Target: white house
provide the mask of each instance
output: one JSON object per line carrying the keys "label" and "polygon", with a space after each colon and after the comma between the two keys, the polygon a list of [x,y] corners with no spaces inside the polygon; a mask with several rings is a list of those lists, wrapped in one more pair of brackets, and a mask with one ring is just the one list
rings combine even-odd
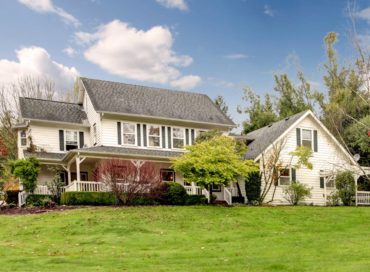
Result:
{"label": "white house", "polygon": [[[357,163],[354,159],[310,110],[307,110],[249,133],[245,136],[248,146],[248,150],[245,159],[254,159],[260,166],[262,173],[263,169],[263,161],[267,161],[269,156],[276,154],[279,149],[279,158],[282,168],[279,174],[280,177],[277,186],[272,186],[267,195],[265,202],[269,202],[276,205],[283,204],[289,204],[282,189],[294,181],[298,181],[307,185],[312,188],[311,197],[305,200],[306,204],[321,205],[326,205],[327,198],[335,189],[334,179],[336,174],[341,171],[350,170],[360,176],[362,173]],[[305,146],[310,148],[313,152],[310,162],[314,165],[312,170],[305,167],[295,168],[297,158],[289,154],[296,149],[297,146]]]}
{"label": "white house", "polygon": [[[208,96],[199,93],[175,91],[93,79],[85,78],[78,78],[76,84],[78,91],[78,103],[69,103],[28,98],[20,98],[20,105],[22,124],[17,126],[19,133],[19,158],[34,156],[41,161],[42,167],[39,177],[39,183],[38,192],[46,191],[46,186],[41,186],[52,179],[52,174],[47,167],[51,165],[60,165],[65,169],[63,176],[67,191],[91,191],[100,190],[101,185],[98,181],[94,180],[93,173],[96,163],[100,160],[111,158],[119,158],[134,161],[147,161],[154,162],[163,181],[174,181],[186,186],[188,193],[202,193],[206,195],[208,191],[194,185],[184,184],[182,174],[172,171],[169,158],[179,156],[184,152],[184,146],[193,144],[196,137],[203,132],[212,129],[217,129],[227,134],[235,125],[213,102]],[[215,193],[219,199],[224,199],[224,188],[214,187]]]}

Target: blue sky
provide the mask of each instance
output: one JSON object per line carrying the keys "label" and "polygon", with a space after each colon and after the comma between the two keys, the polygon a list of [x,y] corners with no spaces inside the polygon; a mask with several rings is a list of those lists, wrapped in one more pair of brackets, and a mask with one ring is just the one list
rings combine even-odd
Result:
{"label": "blue sky", "polygon": [[[315,87],[324,90],[322,83],[322,64],[325,60],[323,38],[327,32],[334,31],[340,33],[340,42],[336,46],[344,62],[349,62],[354,53],[347,37],[350,26],[346,12],[347,0],[274,0],[124,0],[120,1],[94,0],[65,1],[59,0],[2,0],[0,6],[0,33],[2,38],[0,44],[0,84],[6,84],[24,74],[51,77],[60,89],[71,88],[75,75],[152,86],[188,90],[205,93],[214,98],[218,95],[224,96],[229,105],[231,114],[235,121],[239,122],[245,118],[236,113],[236,105],[241,104],[242,88],[247,85],[260,94],[273,93],[273,73],[286,72],[294,76],[297,67],[301,68]],[[370,1],[357,1],[359,31],[365,41],[369,37]]]}

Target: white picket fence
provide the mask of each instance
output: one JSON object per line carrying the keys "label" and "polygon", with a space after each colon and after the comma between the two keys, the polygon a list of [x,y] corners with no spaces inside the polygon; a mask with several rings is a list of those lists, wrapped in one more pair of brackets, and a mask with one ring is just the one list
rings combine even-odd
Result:
{"label": "white picket fence", "polygon": [[360,205],[370,205],[370,191],[357,191],[356,201],[357,203],[355,204]]}

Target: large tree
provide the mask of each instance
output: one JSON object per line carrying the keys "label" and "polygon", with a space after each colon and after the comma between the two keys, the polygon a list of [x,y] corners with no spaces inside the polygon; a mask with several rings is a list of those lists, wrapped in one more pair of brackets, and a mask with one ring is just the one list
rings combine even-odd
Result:
{"label": "large tree", "polygon": [[212,184],[217,185],[223,185],[227,186],[231,183],[236,181],[240,177],[245,177],[249,173],[258,169],[253,161],[243,159],[245,149],[242,150],[236,140],[230,137],[224,136],[216,136],[208,140],[203,141],[194,145],[185,147],[188,152],[184,153],[181,157],[173,158],[172,162],[175,170],[184,173],[184,180],[189,183],[194,182],[201,186],[208,188],[211,196],[212,194]]}

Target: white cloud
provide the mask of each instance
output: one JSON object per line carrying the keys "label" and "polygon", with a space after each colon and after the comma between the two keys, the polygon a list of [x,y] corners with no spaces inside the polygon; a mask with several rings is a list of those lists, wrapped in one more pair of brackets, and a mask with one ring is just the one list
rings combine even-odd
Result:
{"label": "white cloud", "polygon": [[70,57],[74,57],[77,53],[77,51],[73,48],[70,46],[69,46],[65,48],[64,47],[63,52],[69,56]]}
{"label": "white cloud", "polygon": [[0,59],[0,85],[5,85],[16,81],[23,76],[30,76],[38,78],[48,79],[54,82],[55,86],[58,91],[65,91],[73,87],[74,82],[79,73],[74,67],[68,67],[62,64],[53,61],[48,53],[44,48],[38,47],[27,47],[16,51],[17,61],[14,61],[6,59]]}
{"label": "white cloud", "polygon": [[189,75],[181,77],[179,79],[175,80],[173,80],[170,84],[172,87],[182,89],[182,90],[191,89],[198,85],[201,81],[201,77],[194,75]]}
{"label": "white cloud", "polygon": [[248,58],[248,56],[244,54],[240,53],[235,53],[233,54],[225,55],[224,58],[233,60],[244,59]]}
{"label": "white cloud", "polygon": [[270,17],[274,17],[276,13],[276,11],[271,8],[272,7],[266,4],[265,6],[264,4],[264,14],[270,16]]}
{"label": "white cloud", "polygon": [[[147,30],[137,29],[124,22],[116,20],[99,27],[95,33],[77,32],[76,37],[77,41],[86,46],[84,53],[85,58],[110,73],[131,79],[143,81],[148,81],[166,84],[179,80],[183,76],[178,68],[189,66],[193,61],[191,57],[186,55],[179,55],[172,50],[173,42],[173,38],[171,33],[168,28],[161,26],[155,26]],[[188,81],[196,82],[195,78],[186,77]]]}
{"label": "white cloud", "polygon": [[35,11],[39,13],[49,13],[58,15],[65,23],[74,25],[76,27],[80,26],[80,22],[72,15],[68,13],[61,8],[57,6],[55,6],[52,2],[52,0],[18,0],[20,3]]}
{"label": "white cloud", "polygon": [[357,17],[357,18],[365,20],[370,21],[370,7],[369,7],[367,8],[366,8],[355,13],[355,17]]}
{"label": "white cloud", "polygon": [[159,4],[167,8],[176,8],[183,11],[187,11],[188,9],[187,2],[186,4],[185,0],[156,0]]}

